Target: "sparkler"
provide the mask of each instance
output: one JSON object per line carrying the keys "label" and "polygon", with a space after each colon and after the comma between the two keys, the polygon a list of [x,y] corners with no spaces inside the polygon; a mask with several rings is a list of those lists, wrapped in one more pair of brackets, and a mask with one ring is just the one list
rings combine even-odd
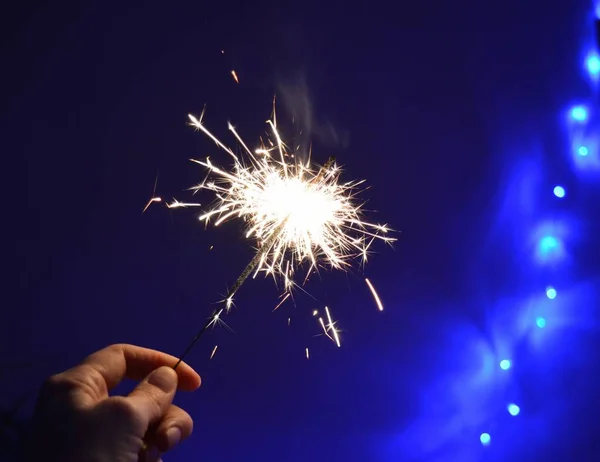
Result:
{"label": "sparkler", "polygon": [[[209,190],[216,196],[216,204],[198,218],[206,224],[215,218],[214,227],[232,219],[241,219],[246,225],[245,237],[254,241],[258,247],[255,255],[236,280],[223,301],[223,306],[217,310],[195,336],[174,367],[179,365],[206,329],[220,321],[220,316],[232,308],[234,296],[245,281],[261,272],[283,281],[286,298],[295,285],[294,278],[297,268],[307,266],[304,282],[320,267],[346,270],[351,265],[351,261],[358,258],[366,261],[371,246],[376,239],[391,242],[396,240],[386,235],[389,231],[386,225],[375,224],[362,220],[362,204],[357,202],[358,187],[364,181],[340,182],[340,170],[332,157],[319,170],[312,167],[310,156],[306,162],[299,161],[282,140],[278,129],[274,110],[272,120],[267,121],[272,137],[258,149],[251,151],[230,123],[228,127],[245,153],[245,158],[241,158],[206,129],[203,123],[204,110],[199,118],[189,115],[191,125],[206,135],[220,148],[233,157],[232,171],[221,169],[208,158],[204,161],[191,160],[209,170],[209,178],[191,190]],[[338,332],[327,307],[328,324],[326,328],[323,318],[319,318],[326,335],[340,346]],[[179,207],[195,205],[175,201],[170,207]]]}

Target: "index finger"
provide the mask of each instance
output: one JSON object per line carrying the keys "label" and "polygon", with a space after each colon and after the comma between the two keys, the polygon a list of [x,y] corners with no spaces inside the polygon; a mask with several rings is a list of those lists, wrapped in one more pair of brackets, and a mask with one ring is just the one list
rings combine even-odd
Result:
{"label": "index finger", "polygon": [[[98,372],[104,380],[108,391],[121,382],[125,377],[135,380],[141,380],[154,370],[162,366],[174,367],[179,358],[158,351],[127,344],[114,344],[89,356],[82,363]],[[176,369],[178,377],[178,388],[185,391],[195,390],[200,386],[201,380],[199,375],[188,365],[182,362]]]}

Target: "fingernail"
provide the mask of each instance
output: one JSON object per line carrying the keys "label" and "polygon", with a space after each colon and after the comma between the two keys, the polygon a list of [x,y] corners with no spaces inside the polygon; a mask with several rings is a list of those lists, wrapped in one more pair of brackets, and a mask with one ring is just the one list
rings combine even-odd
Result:
{"label": "fingernail", "polygon": [[177,386],[177,376],[175,371],[171,368],[164,366],[157,369],[150,374],[147,379],[148,383],[157,387],[166,393],[173,391]]}
{"label": "fingernail", "polygon": [[171,427],[173,428],[168,429],[166,433],[166,435],[168,442],[169,448],[170,448],[176,445],[180,442],[181,437],[181,433],[180,429],[176,427]]}

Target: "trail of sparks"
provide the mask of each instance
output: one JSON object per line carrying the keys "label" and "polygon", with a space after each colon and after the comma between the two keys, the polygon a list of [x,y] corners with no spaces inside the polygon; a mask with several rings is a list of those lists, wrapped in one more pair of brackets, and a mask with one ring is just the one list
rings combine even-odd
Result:
{"label": "trail of sparks", "polygon": [[235,82],[239,84],[239,80],[237,74],[235,70],[232,70],[231,73],[232,76],[235,81]]}
{"label": "trail of sparks", "polygon": [[309,348],[306,348],[305,351],[306,354],[306,358],[307,360],[311,358],[310,357]]}
{"label": "trail of sparks", "polygon": [[374,287],[368,278],[365,278],[365,281],[369,288],[374,298],[376,303],[379,310],[379,311],[383,311],[384,308],[382,303]]}
{"label": "trail of sparks", "polygon": [[340,338],[339,340],[338,330],[335,326],[335,324],[332,320],[328,307],[325,307],[326,314],[328,319],[328,329],[331,330],[335,342],[338,347],[341,347]]}
{"label": "trail of sparks", "polygon": [[319,322],[323,330],[325,336],[326,336],[331,340],[335,342],[335,340],[330,336],[328,332],[328,328],[326,326],[322,317],[319,317]]}
{"label": "trail of sparks", "polygon": [[[175,199],[174,198],[173,202],[166,204],[167,208],[177,208],[198,207],[202,205],[198,203],[194,203],[180,202]],[[151,204],[164,201],[161,197],[152,197],[144,208],[142,213],[145,213]]]}
{"label": "trail of sparks", "polygon": [[152,204],[157,202],[161,202],[163,200],[159,197],[154,197],[150,199],[144,208],[142,212],[142,214],[146,212],[147,210],[151,205]]}
{"label": "trail of sparks", "polygon": [[215,345],[215,347],[214,347],[210,356],[209,360],[212,360],[217,350],[218,346],[219,345]]}
{"label": "trail of sparks", "polygon": [[291,294],[289,293],[288,292],[273,310],[274,311],[275,311],[279,308],[280,308],[283,303],[289,298]]}
{"label": "trail of sparks", "polygon": [[194,207],[198,207],[202,205],[198,203],[196,203],[180,202],[175,199],[174,198],[173,202],[167,204],[168,209],[169,208],[181,208]]}

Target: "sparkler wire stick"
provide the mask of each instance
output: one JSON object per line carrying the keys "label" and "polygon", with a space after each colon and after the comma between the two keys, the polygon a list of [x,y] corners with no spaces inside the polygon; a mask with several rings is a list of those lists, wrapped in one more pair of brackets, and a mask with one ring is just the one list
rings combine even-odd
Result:
{"label": "sparkler wire stick", "polygon": [[[179,358],[177,362],[173,367],[174,371],[179,366],[198,340],[207,329],[218,320],[221,314],[231,305],[233,297],[237,292],[245,281],[256,268],[265,254],[267,254],[279,236],[279,232],[274,232],[256,253],[252,259],[248,264],[234,283],[231,289],[229,290],[225,299],[222,303],[225,303],[225,307],[222,307],[205,323],[192,340],[184,352]],[[285,223],[285,221],[278,227],[281,229]]]}

